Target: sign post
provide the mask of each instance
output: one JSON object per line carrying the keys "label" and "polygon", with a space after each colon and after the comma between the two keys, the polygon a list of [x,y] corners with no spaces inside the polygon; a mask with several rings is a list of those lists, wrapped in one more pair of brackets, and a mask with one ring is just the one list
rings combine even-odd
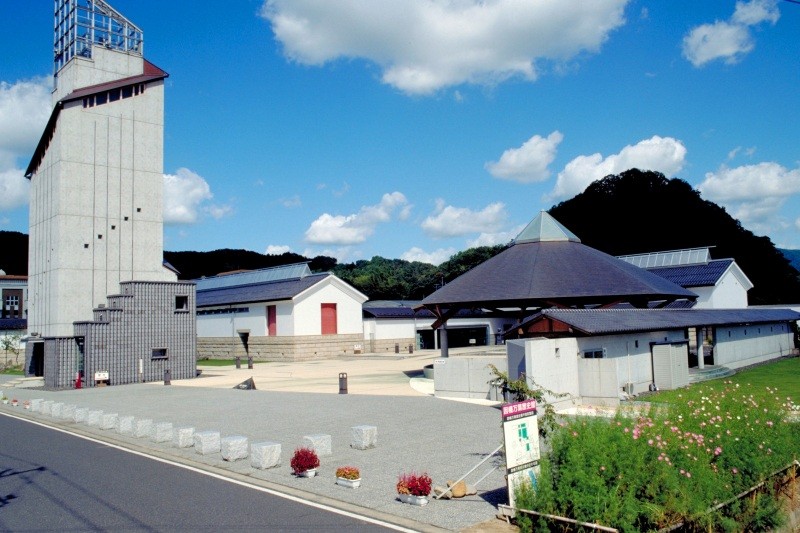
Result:
{"label": "sign post", "polygon": [[514,507],[514,488],[524,482],[529,482],[535,487],[540,455],[536,401],[532,399],[519,402],[511,403],[502,406],[502,413],[506,466],[506,474],[509,497],[509,505]]}

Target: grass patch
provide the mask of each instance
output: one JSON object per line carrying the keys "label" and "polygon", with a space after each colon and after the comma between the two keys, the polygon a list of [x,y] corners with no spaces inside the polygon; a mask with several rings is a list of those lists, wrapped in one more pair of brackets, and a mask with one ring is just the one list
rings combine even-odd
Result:
{"label": "grass patch", "polygon": [[684,393],[698,387],[702,387],[713,392],[723,391],[727,383],[731,383],[751,387],[756,396],[764,396],[767,387],[778,391],[781,395],[793,398],[796,402],[800,402],[800,357],[794,357],[771,363],[762,365],[739,372],[733,376],[727,378],[708,381],[693,385],[686,388],[669,391],[664,391],[648,396],[643,400],[661,403],[668,403],[672,404],[683,401],[681,397]]}
{"label": "grass patch", "polygon": [[[216,367],[231,366],[235,366],[235,359],[198,359],[197,364],[199,366],[211,366]],[[241,363],[242,367],[247,368],[247,358],[242,358]],[[267,361],[262,361],[254,360],[253,363],[258,364],[267,363]]]}
{"label": "grass patch", "polygon": [[21,364],[17,366],[11,366],[4,369],[0,370],[0,374],[7,375],[16,375],[23,376],[24,374]]}

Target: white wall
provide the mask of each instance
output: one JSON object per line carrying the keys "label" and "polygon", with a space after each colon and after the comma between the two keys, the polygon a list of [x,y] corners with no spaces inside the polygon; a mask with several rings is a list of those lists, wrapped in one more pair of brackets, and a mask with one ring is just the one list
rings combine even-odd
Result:
{"label": "white wall", "polygon": [[716,328],[716,344],[714,350],[714,363],[732,368],[738,368],[791,354],[794,347],[792,334],[787,324],[762,324],[724,328]]}
{"label": "white wall", "polygon": [[349,290],[344,290],[331,276],[295,298],[294,315],[294,335],[321,335],[321,303],[335,303],[337,312],[337,334],[363,334],[362,304],[364,300],[354,298]]}
{"label": "white wall", "polygon": [[383,319],[365,318],[363,322],[365,340],[375,339],[376,340],[387,339],[410,338],[415,338],[416,332],[414,318]]}
{"label": "white wall", "polygon": [[508,364],[511,379],[517,377],[519,354],[524,351],[524,366],[526,376],[534,381],[536,385],[557,393],[566,393],[570,397],[560,399],[552,397],[547,399],[552,403],[557,404],[568,403],[579,397],[580,392],[579,388],[577,354],[578,346],[575,338],[550,339],[542,338],[526,339],[510,340],[506,342],[508,354],[513,354],[509,357]]}

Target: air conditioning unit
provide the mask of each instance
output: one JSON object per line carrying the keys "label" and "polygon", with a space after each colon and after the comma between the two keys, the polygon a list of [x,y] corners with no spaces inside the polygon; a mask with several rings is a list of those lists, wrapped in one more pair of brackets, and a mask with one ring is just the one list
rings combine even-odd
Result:
{"label": "air conditioning unit", "polygon": [[625,384],[623,388],[624,392],[630,395],[634,395],[634,384],[630,382],[629,382]]}

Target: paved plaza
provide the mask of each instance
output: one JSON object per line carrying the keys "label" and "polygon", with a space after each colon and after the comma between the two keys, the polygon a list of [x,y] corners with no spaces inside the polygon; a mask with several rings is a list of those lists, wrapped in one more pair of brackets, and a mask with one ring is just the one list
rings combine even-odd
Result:
{"label": "paved plaza", "polygon": [[[394,485],[399,474],[405,471],[428,472],[437,486],[462,476],[499,447],[502,441],[500,410],[488,402],[463,402],[433,398],[432,381],[422,378],[422,366],[431,363],[438,353],[430,352],[405,356],[368,356],[364,358],[294,363],[256,363],[253,369],[229,367],[202,367],[202,376],[193,380],[173,381],[171,386],[154,383],[55,391],[31,389],[5,389],[5,394],[20,401],[38,398],[115,414],[172,423],[174,428],[191,427],[198,431],[219,431],[221,436],[245,435],[250,443],[269,441],[281,444],[281,465],[264,471],[251,467],[249,458],[228,463],[219,454],[199,455],[194,448],[179,448],[170,442],[156,443],[151,439],[122,435],[113,429],[105,430],[8,405],[0,405],[2,412],[11,413],[69,429],[129,448],[267,486],[420,530],[462,530],[493,519],[497,511],[496,505],[507,501],[501,457],[491,458],[466,479],[471,485],[486,475],[476,486],[478,494],[455,500],[433,500],[423,508],[398,502]],[[288,463],[292,453],[306,435],[331,435],[332,455],[322,457],[318,478],[295,478]],[[335,468],[348,464],[361,468],[362,487],[352,490],[335,484]],[[377,426],[377,447],[361,450],[351,447],[353,426]],[[258,390],[237,390],[232,387],[252,376]],[[339,373],[348,374],[348,394],[339,394]]]}

